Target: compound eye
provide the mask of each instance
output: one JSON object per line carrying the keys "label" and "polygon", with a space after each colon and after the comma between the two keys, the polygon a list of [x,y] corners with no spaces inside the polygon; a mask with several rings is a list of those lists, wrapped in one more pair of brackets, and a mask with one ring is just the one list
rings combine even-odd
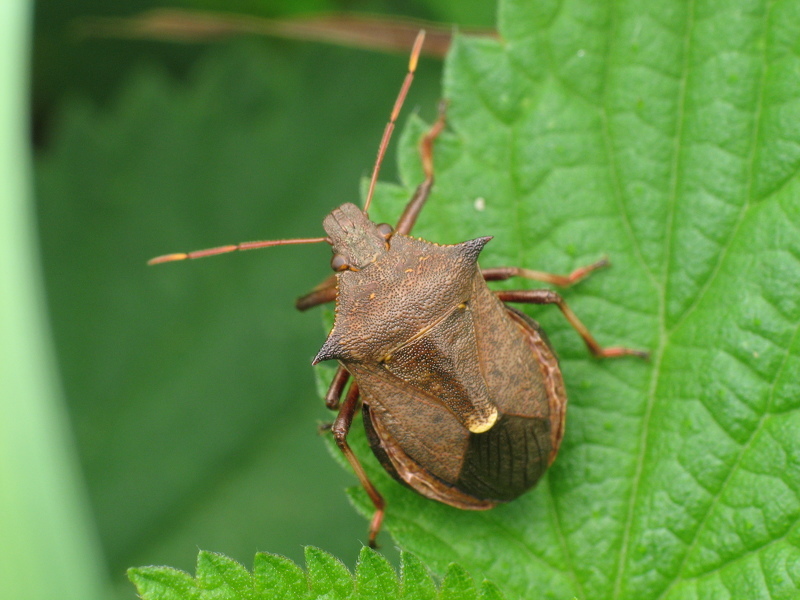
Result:
{"label": "compound eye", "polygon": [[386,223],[382,223],[377,226],[377,231],[384,239],[388,241],[394,233],[394,230],[392,226]]}
{"label": "compound eye", "polygon": [[349,269],[349,265],[346,258],[340,254],[335,254],[331,260],[331,267],[335,272],[339,272],[344,271]]}

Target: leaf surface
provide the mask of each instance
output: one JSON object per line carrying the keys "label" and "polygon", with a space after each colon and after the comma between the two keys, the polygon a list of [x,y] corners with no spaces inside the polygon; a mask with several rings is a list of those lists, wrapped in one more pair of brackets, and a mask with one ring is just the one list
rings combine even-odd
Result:
{"label": "leaf surface", "polygon": [[[562,273],[609,255],[613,266],[562,294],[602,344],[651,349],[652,361],[591,359],[578,337],[554,308],[524,309],[543,324],[560,356],[570,400],[566,436],[558,459],[537,489],[512,503],[484,513],[464,512],[424,500],[373,470],[388,499],[386,526],[400,545],[416,553],[441,573],[451,559],[527,598],[795,598],[800,586],[800,356],[800,188],[797,177],[800,154],[799,4],[790,2],[528,2],[509,0],[501,4],[499,29],[504,41],[459,39],[448,58],[445,76],[449,131],[436,146],[437,184],[415,234],[444,244],[494,234],[482,257],[481,266],[511,265]],[[387,221],[422,178],[415,143],[426,126],[419,122],[406,135],[401,163],[403,189],[385,187],[373,217]],[[367,514],[372,511],[360,490],[355,500]],[[519,281],[503,283],[505,287],[534,287]]]}

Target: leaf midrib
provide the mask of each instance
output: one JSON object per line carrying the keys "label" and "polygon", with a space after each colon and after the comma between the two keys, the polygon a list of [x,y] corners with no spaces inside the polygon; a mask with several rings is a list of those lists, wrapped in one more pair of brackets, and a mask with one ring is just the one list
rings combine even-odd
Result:
{"label": "leaf midrib", "polygon": [[689,59],[694,29],[695,19],[696,0],[690,0],[688,4],[686,30],[684,36],[678,106],[677,125],[673,147],[667,220],[666,227],[664,268],[660,285],[656,282],[659,292],[658,322],[659,332],[659,343],[654,355],[654,361],[650,386],[648,390],[642,430],[640,434],[639,448],[622,539],[617,570],[612,597],[618,599],[621,595],[628,565],[627,557],[630,545],[635,511],[638,503],[653,410],[669,333],[666,327],[667,293],[669,272],[672,262],[674,228],[678,191],[680,163],[686,112],[686,102],[689,72]]}
{"label": "leaf midrib", "polygon": [[[700,304],[718,275],[733,242],[736,238],[748,212],[753,195],[755,164],[763,110],[764,93],[768,68],[767,57],[768,46],[764,43],[762,52],[761,71],[758,89],[748,161],[748,177],[744,201],[736,222],[726,243],[719,253],[717,261],[705,284],[701,287],[695,299],[677,320],[670,333],[679,330],[681,326]],[[766,409],[746,443],[742,445],[738,456],[718,490],[713,496],[685,551],[680,564],[671,583],[664,588],[658,599],[665,598],[674,587],[682,578],[688,559],[692,554],[711,514],[741,465],[742,460],[753,441],[757,438],[769,416],[774,397],[775,381],[772,384]],[[770,0],[765,11],[762,35],[766,32],[775,0]],[[787,348],[787,352],[781,365],[776,373],[776,380],[785,367],[793,341],[798,332],[797,328]]]}

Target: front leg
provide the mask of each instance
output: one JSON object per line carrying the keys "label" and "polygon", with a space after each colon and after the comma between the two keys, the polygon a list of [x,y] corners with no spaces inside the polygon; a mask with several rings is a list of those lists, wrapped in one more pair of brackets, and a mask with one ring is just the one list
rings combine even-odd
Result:
{"label": "front leg", "polygon": [[347,383],[350,378],[350,373],[341,365],[339,365],[332,380],[325,397],[325,404],[327,409],[338,411],[341,405],[341,398]]}
{"label": "front leg", "polygon": [[336,275],[332,274],[312,290],[312,291],[297,299],[295,305],[298,310],[304,311],[319,305],[335,301],[337,292],[337,287]]}
{"label": "front leg", "polygon": [[366,491],[375,508],[375,512],[370,524],[368,541],[369,547],[376,548],[376,539],[382,523],[385,509],[385,501],[367,476],[366,472],[358,459],[351,449],[346,439],[359,404],[359,392],[357,383],[353,382],[350,387],[334,423],[331,429],[336,443],[350,464],[363,487]]}

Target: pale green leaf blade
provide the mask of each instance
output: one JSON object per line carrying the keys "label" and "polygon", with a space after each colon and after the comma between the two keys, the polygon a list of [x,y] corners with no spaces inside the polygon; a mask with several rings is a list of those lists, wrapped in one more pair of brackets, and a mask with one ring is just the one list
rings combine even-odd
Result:
{"label": "pale green leaf blade", "polygon": [[0,3],[0,191],[0,373],[0,591],[8,598],[52,598],[91,600],[107,597],[109,592],[102,554],[97,538],[77,454],[56,365],[42,274],[32,181],[32,148],[31,55],[34,5],[31,0]]}

